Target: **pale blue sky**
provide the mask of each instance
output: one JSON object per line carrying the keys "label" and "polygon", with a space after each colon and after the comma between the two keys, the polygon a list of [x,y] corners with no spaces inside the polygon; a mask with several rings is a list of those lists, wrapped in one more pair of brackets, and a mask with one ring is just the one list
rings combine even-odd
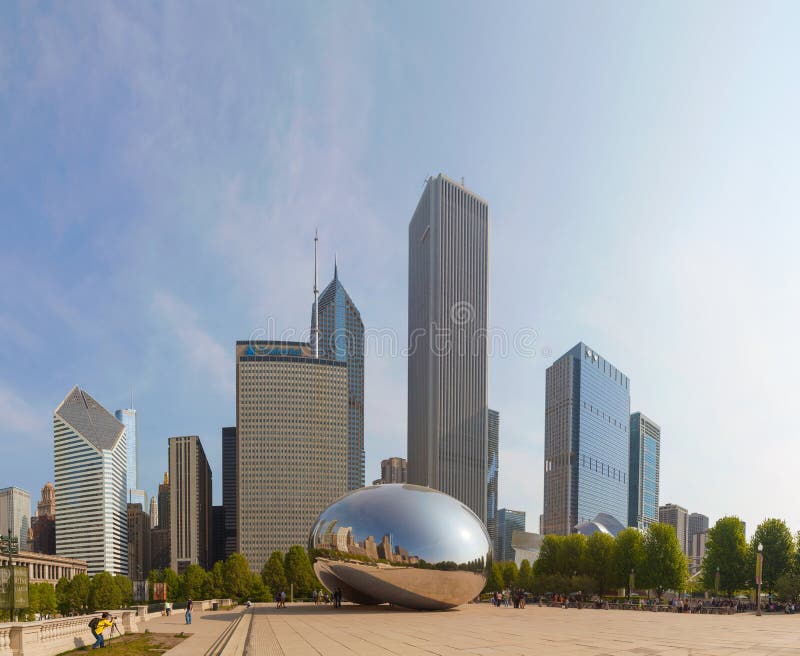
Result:
{"label": "pale blue sky", "polygon": [[[319,226],[323,285],[338,252],[340,276],[370,328],[394,329],[406,341],[407,225],[427,175],[441,172],[460,180],[489,201],[492,215],[490,324],[511,331],[536,329],[535,357],[493,357],[490,372],[490,405],[501,412],[500,504],[528,512],[528,530],[537,530],[542,496],[544,370],[553,359],[582,339],[631,377],[632,404],[663,426],[661,498],[712,516],[738,512],[751,527],[766,516],[780,516],[800,530],[796,500],[797,430],[795,423],[798,307],[800,52],[800,6],[791,2],[316,3],[4,3],[0,9],[0,485],[20,484],[35,496],[52,474],[52,410],[76,383],[111,410],[126,405],[133,385],[140,418],[142,484],[152,494],[166,466],[166,437],[199,433],[211,458],[217,493],[220,481],[220,428],[235,421],[233,345],[273,319],[278,329],[307,327],[310,314],[314,226]],[[380,458],[406,454],[406,361],[372,354],[366,368],[367,481],[377,477]]]}

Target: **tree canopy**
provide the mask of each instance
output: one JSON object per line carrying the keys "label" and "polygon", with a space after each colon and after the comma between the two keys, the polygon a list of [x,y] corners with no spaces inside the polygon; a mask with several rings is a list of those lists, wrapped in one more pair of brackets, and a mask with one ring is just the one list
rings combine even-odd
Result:
{"label": "tree canopy", "polygon": [[702,565],[702,576],[703,582],[707,589],[714,590],[717,570],[719,573],[719,583],[721,590],[730,596],[747,585],[748,579],[748,559],[749,551],[745,539],[744,530],[740,518],[733,516],[721,518],[709,531],[706,546],[705,556]]}
{"label": "tree canopy", "polygon": [[654,589],[660,599],[664,591],[668,589],[677,591],[683,589],[688,577],[688,570],[686,557],[683,553],[674,528],[670,525],[661,523],[654,523],[649,526],[643,542],[643,571],[642,582],[648,587]]}
{"label": "tree canopy", "polygon": [[793,568],[796,557],[795,545],[790,530],[783,520],[772,518],[763,521],[756,529],[752,537],[750,547],[750,559],[749,571],[755,571],[755,562],[758,545],[762,544],[763,552],[762,583],[768,591],[772,591],[779,577]]}

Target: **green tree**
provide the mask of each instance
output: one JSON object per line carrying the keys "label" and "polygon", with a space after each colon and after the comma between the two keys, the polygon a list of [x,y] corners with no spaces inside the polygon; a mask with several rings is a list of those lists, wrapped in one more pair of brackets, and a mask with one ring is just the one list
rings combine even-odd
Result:
{"label": "green tree", "polygon": [[520,565],[517,583],[524,591],[532,591],[533,585],[533,571],[530,563],[528,559],[523,559]]}
{"label": "green tree", "polygon": [[220,599],[226,596],[225,585],[224,561],[217,561],[214,565],[209,573],[210,596],[213,598]]}
{"label": "green tree", "polygon": [[585,573],[594,579],[597,590],[601,595],[605,594],[614,576],[614,558],[616,543],[611,535],[601,532],[596,532],[587,539],[585,559]]}
{"label": "green tree", "polygon": [[730,596],[747,585],[748,577],[748,548],[745,540],[744,529],[738,517],[732,516],[722,518],[709,530],[706,545],[706,550],[702,565],[702,575],[703,583],[708,590],[714,590],[716,575],[719,571],[720,588]]}
{"label": "green tree", "polygon": [[196,599],[201,599],[205,598],[209,586],[207,573],[199,564],[190,564],[183,573],[182,578],[183,589],[187,598]]}
{"label": "green tree", "polygon": [[39,604],[40,608],[39,612],[46,615],[54,615],[58,609],[58,604],[55,587],[51,584],[45,582],[40,584],[39,597]]}
{"label": "green tree", "polygon": [[28,588],[28,607],[20,614],[27,621],[31,621],[35,619],[36,614],[40,613],[40,583],[31,583]]}
{"label": "green tree", "polygon": [[90,605],[90,595],[92,584],[91,580],[87,574],[81,573],[74,576],[70,582],[67,590],[68,594],[68,612],[73,613],[83,613],[94,610]]}
{"label": "green tree", "polygon": [[271,594],[269,588],[265,584],[262,578],[259,574],[252,574],[250,589],[248,595],[248,600],[255,602],[266,602],[271,600]]}
{"label": "green tree", "polygon": [[644,584],[655,590],[660,600],[665,590],[671,589],[677,591],[682,590],[688,577],[688,568],[686,558],[683,553],[674,528],[668,524],[654,523],[649,526],[644,539],[644,570],[642,578]]}
{"label": "green tree", "polygon": [[121,604],[121,593],[111,574],[105,571],[100,571],[93,577],[90,590],[90,607],[94,609],[110,610],[119,608]]}
{"label": "green tree", "polygon": [[795,602],[800,600],[800,574],[792,572],[788,572],[779,576],[775,583],[775,593],[781,601],[787,602]]}
{"label": "green tree", "polygon": [[70,582],[65,576],[59,579],[56,585],[55,591],[56,595],[58,609],[61,614],[66,616],[70,611]]}
{"label": "green tree", "polygon": [[504,583],[502,567],[498,561],[492,564],[484,590],[486,592],[496,592],[504,589]]}
{"label": "green tree", "polygon": [[182,601],[186,599],[181,578],[175,571],[170,568],[165,568],[162,573],[163,577],[163,581],[166,585],[166,592],[168,601],[174,603]]}
{"label": "green tree", "polygon": [[226,596],[238,600],[245,599],[250,589],[251,581],[251,574],[247,560],[242,554],[234,553],[225,561],[224,571],[225,575],[225,584]]}
{"label": "green tree", "polygon": [[542,541],[539,556],[533,564],[533,569],[534,575],[539,577],[549,575],[559,574],[559,561],[563,543],[565,537],[557,535],[545,535]]}
{"label": "green tree", "polygon": [[264,583],[273,593],[289,590],[284,567],[284,557],[281,551],[273,551],[268,560],[262,569],[261,575]]}
{"label": "green tree", "polygon": [[513,561],[506,561],[502,564],[503,572],[503,578],[506,587],[511,589],[518,585],[519,571],[515,562]]}
{"label": "green tree", "polygon": [[584,573],[587,542],[586,536],[582,534],[576,533],[564,537],[558,560],[558,572],[564,576],[570,577]]}
{"label": "green tree", "polygon": [[113,577],[114,583],[118,591],[118,604],[117,608],[125,608],[129,606],[133,603],[133,583],[127,576],[117,574]]}
{"label": "green tree", "polygon": [[309,559],[307,553],[303,547],[299,545],[295,545],[290,547],[285,557],[284,567],[287,581],[290,585],[294,584],[294,593],[298,596],[303,596],[310,595],[316,584],[316,579]]}
{"label": "green tree", "polygon": [[762,583],[771,594],[778,577],[791,570],[795,562],[796,555],[794,542],[790,530],[783,520],[772,518],[763,521],[756,529],[751,539],[750,552],[750,571],[754,572],[757,548],[760,543],[763,547]]}
{"label": "green tree", "polygon": [[630,574],[632,570],[636,576],[641,574],[644,557],[643,539],[641,534],[636,528],[627,528],[619,532],[615,540],[615,547],[612,562],[612,578],[610,583],[615,586],[625,588],[628,596],[632,593],[629,586]]}

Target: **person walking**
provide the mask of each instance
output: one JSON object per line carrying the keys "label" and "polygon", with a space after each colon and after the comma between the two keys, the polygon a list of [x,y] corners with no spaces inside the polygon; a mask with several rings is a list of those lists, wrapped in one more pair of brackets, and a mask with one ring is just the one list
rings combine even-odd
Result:
{"label": "person walking", "polygon": [[107,612],[103,612],[101,616],[92,619],[89,624],[90,629],[96,641],[92,647],[93,649],[105,647],[103,633],[106,628],[113,626],[113,619]]}
{"label": "person walking", "polygon": [[278,607],[281,608],[285,608],[286,594],[284,590],[282,590],[280,594],[280,598]]}
{"label": "person walking", "polygon": [[190,597],[187,601],[185,616],[185,622],[187,625],[191,625],[192,621],[193,602]]}
{"label": "person walking", "polygon": [[312,590],[312,595],[313,601],[315,606],[318,605],[318,593],[316,589]]}

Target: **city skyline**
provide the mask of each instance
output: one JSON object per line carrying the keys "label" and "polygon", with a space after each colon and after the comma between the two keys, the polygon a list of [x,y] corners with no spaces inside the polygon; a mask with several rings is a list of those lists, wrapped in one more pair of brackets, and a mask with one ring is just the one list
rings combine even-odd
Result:
{"label": "city skyline", "polygon": [[[489,16],[467,5],[456,14],[435,6],[420,27],[400,7],[348,5],[320,9],[200,9],[136,7],[2,6],[0,26],[0,144],[18,156],[4,170],[0,276],[11,282],[0,293],[0,407],[1,482],[35,492],[52,479],[52,410],[77,381],[108,409],[128,407],[131,387],[136,388],[141,487],[151,496],[162,476],[167,436],[200,435],[215,473],[221,472],[220,428],[235,424],[234,341],[264,328],[307,330],[310,294],[299,294],[294,281],[310,279],[309,236],[320,227],[321,280],[332,274],[333,255],[368,328],[406,335],[407,222],[426,177],[442,172],[480,192],[492,207],[490,326],[519,336],[528,353],[489,356],[489,405],[503,413],[499,504],[538,516],[542,507],[545,369],[572,344],[585,339],[633,378],[632,405],[656,419],[666,435],[661,455],[661,499],[699,509],[711,519],[736,513],[753,528],[766,516],[782,517],[797,531],[800,519],[781,469],[794,461],[790,372],[799,355],[789,345],[800,315],[785,286],[800,273],[790,248],[797,238],[798,90],[784,81],[791,75],[798,8],[787,4],[772,12],[712,2],[701,6],[501,6]],[[372,350],[366,351],[365,438],[367,481],[376,478],[382,458],[406,455],[406,361]],[[777,485],[766,508],[735,481],[777,468]],[[450,74],[442,77],[429,63],[448,61]],[[218,43],[224,56],[210,60],[208,42]],[[490,47],[484,52],[471,47],[478,33]],[[446,50],[440,34],[453,35]]]}

